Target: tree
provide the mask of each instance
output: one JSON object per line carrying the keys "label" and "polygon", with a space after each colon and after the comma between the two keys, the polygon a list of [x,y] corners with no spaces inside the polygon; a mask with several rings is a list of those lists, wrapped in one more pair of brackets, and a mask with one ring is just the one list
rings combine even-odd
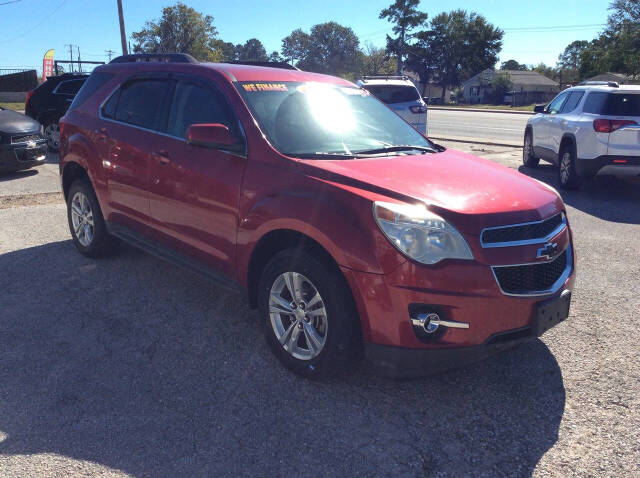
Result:
{"label": "tree", "polygon": [[217,30],[213,24],[214,17],[205,15],[180,2],[172,6],[163,8],[162,17],[158,20],[146,22],[144,27],[140,31],[132,33],[134,41],[134,52],[141,53],[167,53],[172,52],[187,53],[202,61],[220,61],[222,57],[217,36]]}
{"label": "tree", "polygon": [[362,69],[362,75],[392,75],[396,72],[397,64],[396,60],[389,57],[385,49],[376,47],[373,44],[369,43],[365,45]]}
{"label": "tree", "polygon": [[559,78],[558,72],[556,69],[541,62],[536,66],[532,66],[531,70],[537,72],[546,77],[554,80]]}
{"label": "tree", "polygon": [[287,60],[295,62],[298,67],[305,70],[336,75],[352,75],[359,70],[362,59],[362,53],[359,48],[359,41],[352,29],[333,22],[314,25],[308,34],[299,29],[294,31],[283,40],[282,53]]}
{"label": "tree", "polygon": [[273,62],[284,62],[285,60],[277,51],[273,51],[268,57],[268,61]]}
{"label": "tree", "polygon": [[408,49],[408,42],[412,37],[411,32],[425,23],[428,17],[427,13],[421,12],[417,9],[420,0],[396,0],[389,7],[380,11],[379,19],[385,19],[394,24],[393,31],[397,36],[394,39],[387,35],[387,51],[395,54],[397,58],[397,73],[402,75],[404,57]]}
{"label": "tree", "polygon": [[244,45],[236,45],[236,50],[237,60],[242,61],[268,61],[268,58],[266,50],[261,42],[257,38],[253,38],[246,41]]}
{"label": "tree", "polygon": [[577,67],[581,78],[586,78],[603,72],[610,71],[624,73],[636,78],[640,76],[640,0],[613,0],[610,5],[609,9],[611,13],[608,18],[606,27],[600,35],[582,48],[577,53]]}
{"label": "tree", "polygon": [[493,93],[493,102],[496,104],[502,104],[505,96],[508,92],[512,90],[513,86],[510,75],[504,72],[497,72],[490,81],[490,85]]}
{"label": "tree", "polygon": [[528,68],[525,64],[521,64],[515,60],[511,59],[507,61],[502,63],[500,67],[500,70],[520,70],[524,71],[528,70]]}
{"label": "tree", "polygon": [[568,45],[563,52],[559,55],[557,65],[559,68],[571,70],[579,70],[580,66],[580,56],[583,51],[589,47],[589,42],[584,40],[577,40]]}
{"label": "tree", "polygon": [[300,29],[296,29],[289,35],[282,40],[282,54],[286,59],[292,63],[295,63],[303,59],[307,54],[309,48],[310,38],[309,34],[306,33]]}
{"label": "tree", "polygon": [[428,61],[437,72],[438,83],[442,88],[442,96],[443,100],[447,88],[458,86],[464,81],[479,72],[496,64],[502,45],[503,31],[487,22],[484,17],[474,12],[469,13],[464,10],[457,10],[447,13],[441,13],[432,19],[427,30],[419,32],[415,35],[418,40],[418,47],[422,47],[429,57]]}

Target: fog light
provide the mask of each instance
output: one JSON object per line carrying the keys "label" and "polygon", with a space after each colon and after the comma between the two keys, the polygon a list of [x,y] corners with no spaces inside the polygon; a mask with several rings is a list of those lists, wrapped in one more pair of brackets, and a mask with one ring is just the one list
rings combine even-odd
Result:
{"label": "fog light", "polygon": [[411,321],[414,327],[421,327],[427,334],[431,334],[435,332],[442,326],[451,328],[468,329],[470,324],[466,323],[449,320],[444,320],[436,313],[430,312],[432,313],[423,313],[417,314],[415,318],[411,318]]}
{"label": "fog light", "polygon": [[416,326],[421,327],[426,333],[431,334],[437,331],[440,325],[440,316],[436,313],[424,313],[422,314],[418,314],[416,318],[412,320],[413,325]]}

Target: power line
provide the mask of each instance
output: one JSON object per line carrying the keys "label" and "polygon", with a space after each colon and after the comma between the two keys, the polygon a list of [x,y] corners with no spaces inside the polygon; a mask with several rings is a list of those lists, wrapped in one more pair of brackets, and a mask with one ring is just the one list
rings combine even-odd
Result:
{"label": "power line", "polygon": [[6,2],[0,3],[0,6],[14,3],[17,3],[23,0],[10,0],[12,1],[8,1]]}
{"label": "power line", "polygon": [[55,13],[60,9],[67,0],[62,0],[53,10],[40,21],[35,24],[31,29],[27,30],[16,36],[5,40],[0,41],[0,43],[7,43],[20,38],[30,33],[40,26],[43,23],[47,20]]}

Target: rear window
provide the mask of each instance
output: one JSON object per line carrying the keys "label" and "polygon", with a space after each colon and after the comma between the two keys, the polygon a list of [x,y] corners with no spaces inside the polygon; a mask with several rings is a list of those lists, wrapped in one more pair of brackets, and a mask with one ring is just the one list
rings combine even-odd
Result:
{"label": "rear window", "polygon": [[609,116],[640,116],[640,93],[619,93],[591,92],[585,101],[584,112]]}
{"label": "rear window", "polygon": [[69,109],[72,110],[78,107],[82,104],[100,88],[114,77],[112,74],[95,72],[85,81],[78,93],[75,97]]}
{"label": "rear window", "polygon": [[420,95],[415,87],[409,85],[405,86],[401,85],[366,85],[362,87],[367,90],[383,102],[388,104],[408,102],[416,101],[420,99]]}
{"label": "rear window", "polygon": [[168,89],[168,80],[144,79],[146,80],[135,80],[124,85],[120,90],[114,117],[115,120],[153,130],[157,130],[159,121],[161,118],[161,112]]}
{"label": "rear window", "polygon": [[79,79],[77,80],[70,80],[61,82],[58,86],[54,91],[55,94],[76,95],[84,83],[86,79]]}

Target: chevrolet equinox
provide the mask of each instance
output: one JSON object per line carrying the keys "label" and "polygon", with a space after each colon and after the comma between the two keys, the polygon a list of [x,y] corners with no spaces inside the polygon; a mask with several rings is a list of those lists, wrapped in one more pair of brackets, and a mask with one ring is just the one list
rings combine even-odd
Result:
{"label": "chevrolet equinox", "polygon": [[392,376],[412,376],[439,371],[476,360],[539,336],[568,316],[576,260],[564,204],[554,189],[506,167],[434,144],[370,93],[341,78],[294,70],[245,65],[201,63],[186,55],[125,55],[95,69],[60,122],[60,169],[72,238],[80,253],[93,258],[113,252],[121,239],[167,260],[195,270],[224,285],[245,292],[251,306],[258,308],[269,346],[284,365],[304,376],[326,376],[362,353],[379,371]]}

